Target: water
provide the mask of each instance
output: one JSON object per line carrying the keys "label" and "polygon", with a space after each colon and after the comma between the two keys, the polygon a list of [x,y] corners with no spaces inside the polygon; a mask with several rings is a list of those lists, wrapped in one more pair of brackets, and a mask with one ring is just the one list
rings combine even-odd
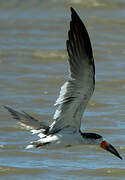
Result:
{"label": "water", "polygon": [[1,105],[8,105],[16,109],[26,111],[35,117],[50,123],[52,122],[52,116],[55,110],[53,103],[55,102],[61,86],[65,81],[68,75],[67,64],[67,56],[65,44],[67,37],[67,32],[69,28],[70,14],[69,7],[72,6],[79,12],[80,16],[84,21],[90,35],[93,47],[96,66],[96,88],[93,96],[84,115],[84,119],[82,122],[82,127],[91,132],[96,132],[102,135],[117,148],[123,158],[125,157],[125,143],[124,139],[125,135],[125,96],[125,49],[125,4],[124,0],[113,0],[109,1],[93,0],[74,0],[68,1],[64,0],[60,1],[53,0],[49,1],[32,1],[28,0],[26,1],[13,0],[9,1],[1,1],[0,10],[0,107],[0,114],[1,118],[0,125],[0,179],[5,180],[16,180],[29,179],[33,180],[46,179],[61,180],[84,179],[103,180],[107,179],[114,180],[125,179],[125,165],[124,160],[121,160],[97,147],[89,146],[83,146],[66,149],[49,151],[44,149],[38,150],[25,150],[24,148],[28,143],[37,138],[32,136],[29,132],[20,127],[18,123],[14,120]]}

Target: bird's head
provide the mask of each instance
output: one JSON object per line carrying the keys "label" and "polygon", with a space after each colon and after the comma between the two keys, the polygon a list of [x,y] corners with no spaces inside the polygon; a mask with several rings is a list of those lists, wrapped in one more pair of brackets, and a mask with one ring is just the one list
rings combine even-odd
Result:
{"label": "bird's head", "polygon": [[100,135],[95,133],[81,133],[81,134],[85,140],[86,139],[89,143],[90,144],[97,144],[102,148],[107,151],[108,151],[116,156],[121,159],[122,159],[122,158],[118,152],[110,143],[103,139],[104,138]]}

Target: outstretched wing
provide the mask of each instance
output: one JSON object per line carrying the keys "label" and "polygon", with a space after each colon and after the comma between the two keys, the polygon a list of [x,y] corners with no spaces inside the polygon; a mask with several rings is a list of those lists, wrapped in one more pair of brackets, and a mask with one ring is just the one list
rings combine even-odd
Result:
{"label": "outstretched wing", "polygon": [[57,98],[56,104],[58,107],[54,115],[54,121],[51,125],[49,131],[50,133],[54,133],[64,128],[69,128],[67,129],[72,131],[79,130],[80,128],[82,115],[91,96],[94,90],[95,82],[95,70],[94,61],[91,44],[87,31],[83,23],[73,8],[71,8],[71,16],[70,29],[68,33],[68,39],[66,43],[69,57],[68,61],[70,66],[69,79],[61,88],[60,94],[58,100]]}
{"label": "outstretched wing", "polygon": [[11,114],[13,118],[17,120],[22,124],[27,127],[31,127],[29,128],[36,130],[34,129],[38,130],[42,129],[47,132],[48,132],[49,128],[50,127],[43,122],[40,122],[40,121],[34,118],[25,112],[23,110],[23,113],[18,112],[11,108],[7,106],[4,106],[4,108],[8,110]]}

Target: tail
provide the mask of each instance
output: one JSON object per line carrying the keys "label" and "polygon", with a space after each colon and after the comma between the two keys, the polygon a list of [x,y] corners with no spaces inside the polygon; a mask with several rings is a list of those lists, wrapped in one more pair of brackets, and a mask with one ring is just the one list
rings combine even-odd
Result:
{"label": "tail", "polygon": [[49,126],[42,122],[41,122],[38,120],[34,118],[25,112],[23,111],[22,113],[18,112],[7,106],[2,106],[9,111],[14,119],[18,120],[20,123],[31,128],[32,129],[37,129],[35,130],[42,129],[46,134],[49,130]]}
{"label": "tail", "polygon": [[27,145],[25,149],[38,148],[42,147],[50,143],[51,142],[41,143],[38,141],[40,140],[32,142],[30,143],[32,144]]}

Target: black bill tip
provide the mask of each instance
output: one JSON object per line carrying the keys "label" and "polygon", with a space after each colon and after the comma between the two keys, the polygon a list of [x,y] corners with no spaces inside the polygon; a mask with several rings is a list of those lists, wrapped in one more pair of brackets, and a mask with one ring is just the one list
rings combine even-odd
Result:
{"label": "black bill tip", "polygon": [[116,156],[121,159],[123,159],[115,148],[110,144],[106,141],[102,141],[100,145],[100,147],[108,151]]}
{"label": "black bill tip", "polygon": [[110,144],[108,145],[110,146],[105,146],[105,150],[106,150],[118,157],[118,158],[123,159],[115,148]]}

